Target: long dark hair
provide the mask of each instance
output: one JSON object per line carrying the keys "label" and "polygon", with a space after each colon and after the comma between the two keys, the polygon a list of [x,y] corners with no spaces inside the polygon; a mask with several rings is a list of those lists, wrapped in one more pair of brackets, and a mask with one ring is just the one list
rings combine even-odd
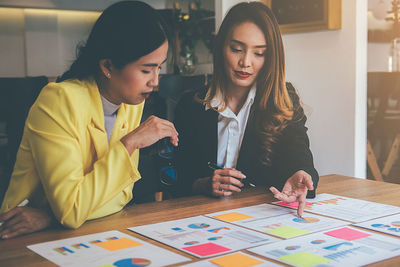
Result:
{"label": "long dark hair", "polygon": [[228,82],[226,72],[224,65],[225,60],[223,50],[231,33],[236,26],[245,22],[251,22],[258,26],[264,34],[266,40],[267,48],[265,54],[265,63],[258,75],[256,83],[257,88],[254,111],[255,127],[259,138],[261,150],[260,160],[265,164],[269,166],[272,152],[272,146],[276,141],[279,135],[293,117],[296,108],[293,102],[291,96],[286,88],[284,48],[278,23],[271,10],[265,5],[258,1],[240,3],[232,7],[224,18],[216,37],[213,55],[213,78],[205,98],[201,102],[209,105],[211,101],[216,95],[218,91],[222,94],[224,101],[222,109],[226,108],[228,99],[224,91]]}
{"label": "long dark hair", "polygon": [[88,38],[85,45],[80,47],[77,58],[73,63],[68,71],[63,74],[59,80],[60,81],[73,78],[81,79],[85,79],[91,76],[96,76],[99,72],[99,61],[102,59],[110,59],[112,63],[115,67],[120,69],[129,63],[137,60],[141,57],[150,53],[162,45],[168,38],[169,34],[166,25],[158,12],[147,4],[139,1],[123,1],[114,4],[104,10],[94,25]]}

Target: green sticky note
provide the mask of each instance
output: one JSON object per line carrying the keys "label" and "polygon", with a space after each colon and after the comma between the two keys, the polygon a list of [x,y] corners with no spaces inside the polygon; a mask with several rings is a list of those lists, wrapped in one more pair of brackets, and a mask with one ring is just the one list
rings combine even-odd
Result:
{"label": "green sticky note", "polygon": [[310,233],[312,232],[305,230],[293,227],[287,226],[286,227],[282,227],[264,231],[269,234],[270,234],[284,238],[290,238],[299,236]]}
{"label": "green sticky note", "polygon": [[296,266],[303,267],[310,267],[330,262],[331,260],[327,258],[318,255],[305,251],[301,252],[300,252],[289,255],[282,256],[278,258],[280,260]]}

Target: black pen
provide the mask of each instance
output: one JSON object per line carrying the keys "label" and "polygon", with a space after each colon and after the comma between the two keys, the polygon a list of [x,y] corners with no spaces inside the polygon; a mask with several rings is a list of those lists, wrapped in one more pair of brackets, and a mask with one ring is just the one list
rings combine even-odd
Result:
{"label": "black pen", "polygon": [[[223,168],[211,162],[209,162],[207,163],[209,168],[213,170],[222,169],[223,169]],[[255,187],[255,185],[249,182],[248,182],[247,178],[248,179],[247,177],[246,179],[241,181],[248,183],[251,187]]]}

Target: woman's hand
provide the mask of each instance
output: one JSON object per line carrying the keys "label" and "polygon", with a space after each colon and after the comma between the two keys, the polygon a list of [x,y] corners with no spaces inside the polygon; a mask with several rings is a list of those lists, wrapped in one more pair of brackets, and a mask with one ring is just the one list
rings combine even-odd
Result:
{"label": "woman's hand", "polygon": [[274,197],[278,199],[287,203],[298,201],[299,205],[298,204],[297,216],[301,217],[306,203],[306,199],[307,191],[314,189],[312,180],[310,175],[303,170],[299,170],[290,177],[286,182],[281,192],[274,187],[270,187],[270,191],[274,194]]}
{"label": "woman's hand", "polygon": [[213,176],[210,178],[211,184],[211,190],[212,195],[217,196],[230,196],[234,192],[241,192],[241,188],[244,184],[239,180],[246,178],[244,174],[237,170],[232,168],[226,168],[214,170]]}
{"label": "woman's hand", "polygon": [[170,137],[170,141],[174,146],[178,146],[178,134],[173,124],[167,120],[161,119],[155,116],[151,116],[134,130],[122,138],[121,141],[127,149],[129,154],[132,154],[134,150],[143,148],[149,146],[166,137]]}
{"label": "woman's hand", "polygon": [[16,207],[0,215],[0,222],[4,222],[0,227],[0,236],[2,239],[6,239],[29,233],[35,232],[46,228],[50,226],[53,220],[53,216],[48,212],[44,210],[27,207]]}

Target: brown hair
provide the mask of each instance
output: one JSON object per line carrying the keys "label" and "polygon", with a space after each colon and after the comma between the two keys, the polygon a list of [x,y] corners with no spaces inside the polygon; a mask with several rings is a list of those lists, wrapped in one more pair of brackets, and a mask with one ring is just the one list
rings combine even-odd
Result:
{"label": "brown hair", "polygon": [[218,91],[222,94],[223,100],[223,109],[226,108],[227,97],[223,89],[227,83],[227,79],[226,71],[224,67],[224,55],[223,50],[229,36],[233,29],[238,25],[245,22],[251,22],[258,26],[264,34],[267,44],[267,48],[265,54],[265,63],[259,73],[256,81],[257,89],[255,100],[253,107],[254,112],[255,128],[258,135],[261,146],[261,151],[260,160],[266,165],[270,164],[270,156],[272,152],[272,146],[276,141],[278,136],[288,123],[293,117],[294,110],[292,100],[286,87],[285,74],[285,61],[283,44],[277,20],[270,9],[260,2],[244,2],[236,5],[231,8],[225,17],[221,25],[215,40],[213,64],[214,63],[213,78],[205,98],[200,101],[204,104],[210,105],[210,101],[215,97]]}

